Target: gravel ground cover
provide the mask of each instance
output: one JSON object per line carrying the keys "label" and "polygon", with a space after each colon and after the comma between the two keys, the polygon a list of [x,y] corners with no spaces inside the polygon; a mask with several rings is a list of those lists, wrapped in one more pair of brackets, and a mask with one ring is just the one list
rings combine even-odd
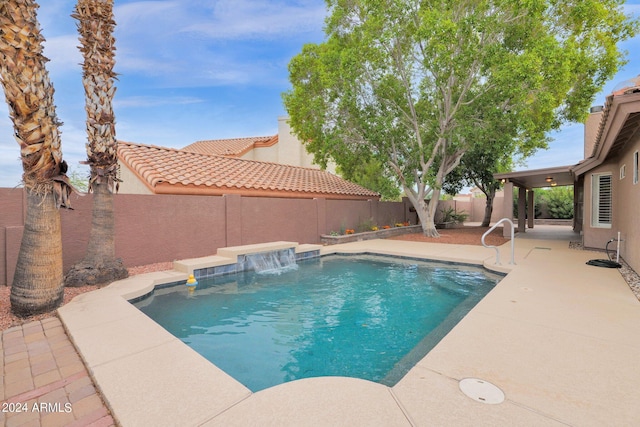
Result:
{"label": "gravel ground cover", "polygon": [[[436,238],[431,237],[427,237],[420,233],[407,234],[389,238],[395,240],[415,241],[422,242],[471,245],[481,245],[481,240],[482,236],[490,227],[474,227],[468,226],[461,228],[444,229],[438,230],[440,237]],[[510,241],[502,236],[502,229],[498,228],[490,233],[484,241],[489,245],[494,245],[498,246]]]}
{"label": "gravel ground cover", "polygon": [[[33,316],[23,319],[19,318],[11,314],[10,309],[10,286],[0,286],[0,331],[7,329],[12,326],[19,325],[36,320],[41,320],[49,317],[56,316],[55,311],[39,314],[41,315]],[[151,272],[169,270],[173,269],[173,262],[159,263],[129,268],[128,271],[130,276]],[[66,288],[65,287],[63,305],[67,303],[80,294],[97,289],[95,286],[86,286],[82,287]]]}

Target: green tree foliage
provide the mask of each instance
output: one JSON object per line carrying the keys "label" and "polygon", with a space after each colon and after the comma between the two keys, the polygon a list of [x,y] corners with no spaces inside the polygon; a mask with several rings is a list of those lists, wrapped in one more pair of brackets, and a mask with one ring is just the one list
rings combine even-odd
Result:
{"label": "green tree foliage", "polygon": [[70,181],[73,186],[79,191],[84,193],[88,192],[89,183],[89,179],[88,174],[84,174],[77,169],[72,169],[68,175]]}
{"label": "green tree foliage", "polygon": [[564,186],[562,187],[554,187],[549,189],[545,189],[541,196],[542,200],[542,203],[546,205],[546,208],[550,218],[557,219],[569,219],[573,218],[574,212],[574,202],[573,187]]}
{"label": "green tree foliage", "polygon": [[528,150],[546,147],[545,133],[565,122],[583,119],[594,95],[625,61],[615,44],[634,35],[637,25],[622,13],[620,0],[535,1],[457,0],[444,1],[388,0],[327,0],[329,11],[325,29],[328,38],[322,44],[308,44],[288,65],[293,88],[283,95],[294,132],[321,165],[333,159],[343,171],[349,171],[361,162],[373,161],[385,166],[379,171],[398,182],[416,209],[426,235],[438,236],[433,221],[445,177],[458,166],[464,154],[479,145],[496,144],[495,139],[486,136],[498,129],[496,122],[505,124],[500,140]]}
{"label": "green tree foliage", "polygon": [[493,178],[494,173],[506,172],[511,169],[512,161],[512,154],[507,148],[496,143],[493,144],[477,145],[471,148],[462,158],[459,166],[450,173],[447,176],[443,186],[444,191],[450,194],[456,194],[465,186],[474,186],[480,189],[486,197],[485,214],[481,226],[488,227],[490,223],[493,210],[493,204],[496,192],[502,185],[500,181]]}
{"label": "green tree foliage", "polygon": [[338,172],[346,179],[357,183],[367,188],[380,193],[382,200],[393,201],[397,201],[400,197],[400,187],[393,178],[392,174],[384,173],[384,165],[378,160],[372,159],[369,161],[361,161],[352,167],[346,168],[338,167]]}

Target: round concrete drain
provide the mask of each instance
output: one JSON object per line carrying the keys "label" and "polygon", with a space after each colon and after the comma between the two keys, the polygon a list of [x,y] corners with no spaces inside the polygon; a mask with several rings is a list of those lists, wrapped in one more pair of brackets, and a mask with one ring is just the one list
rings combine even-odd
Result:
{"label": "round concrete drain", "polygon": [[491,404],[498,404],[503,402],[505,398],[504,392],[496,386],[486,381],[475,378],[467,378],[459,381],[459,388],[463,393],[472,399],[482,403]]}

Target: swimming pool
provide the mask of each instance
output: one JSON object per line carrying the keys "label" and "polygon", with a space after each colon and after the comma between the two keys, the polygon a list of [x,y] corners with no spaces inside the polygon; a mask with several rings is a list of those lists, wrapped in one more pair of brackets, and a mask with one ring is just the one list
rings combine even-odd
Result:
{"label": "swimming pool", "polygon": [[299,262],[299,268],[276,275],[264,275],[253,272],[244,272],[200,281],[194,294],[190,295],[184,285],[156,291],[152,296],[134,305],[189,346],[255,392],[272,386],[297,379],[320,376],[350,376],[393,385],[443,337],[502,278],[481,268],[415,260],[374,256],[345,256],[334,255]]}

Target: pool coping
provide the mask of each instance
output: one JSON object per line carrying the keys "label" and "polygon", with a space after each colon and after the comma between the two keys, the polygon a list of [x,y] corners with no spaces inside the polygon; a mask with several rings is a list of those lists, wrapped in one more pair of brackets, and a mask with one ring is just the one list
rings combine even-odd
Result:
{"label": "pool coping", "polygon": [[[631,350],[640,351],[640,335],[628,325],[640,321],[640,306],[626,284],[607,271],[585,269],[583,260],[587,255],[578,251],[568,252],[556,242],[516,239],[516,266],[494,266],[495,254],[484,247],[380,240],[370,240],[320,248],[320,253],[368,253],[480,265],[507,275],[442,341],[393,387],[351,378],[326,377],[300,380],[253,393],[163,329],[127,301],[151,291],[156,285],[187,280],[187,271],[151,273],[132,277],[78,297],[59,309],[60,318],[116,419],[122,425],[299,425],[313,419],[315,425],[356,424],[365,425],[418,425],[437,420],[470,424],[478,420],[526,425],[555,424],[589,424],[607,417],[608,422],[629,415],[629,409],[618,408],[625,395],[619,391],[613,393],[618,400],[613,410],[603,412],[602,407],[567,385],[567,367],[560,361],[565,355],[557,355],[549,365],[563,368],[554,374],[562,381],[556,384],[553,376],[546,375],[547,384],[538,384],[535,376],[522,375],[509,355],[514,354],[534,365],[529,355],[553,354],[553,345],[546,354],[539,349],[548,345],[543,341],[531,343],[520,333],[560,335],[565,341],[578,341],[589,348],[604,341],[626,358]],[[605,328],[601,323],[596,335],[580,329],[580,321],[573,319],[567,326],[559,328],[539,318],[540,301],[533,298],[553,291],[553,275],[567,278],[566,267],[560,261],[580,260],[580,276],[611,305],[614,313],[624,313],[624,334],[620,335],[620,321],[611,322],[617,327]],[[457,382],[466,377],[480,377],[497,385],[505,391],[508,400],[499,405],[487,405],[473,401],[460,392]],[[562,319],[562,311],[573,308],[573,315],[593,327],[594,300],[585,298],[586,313],[578,314],[573,303],[550,311],[547,303],[544,315]],[[472,333],[483,325],[494,327],[496,336],[476,339]],[[569,397],[549,399],[554,390],[560,390]],[[619,372],[615,369],[609,374],[616,377],[615,389],[620,390]],[[603,290],[598,284],[602,279],[613,284]],[[610,384],[610,377],[597,375],[602,384]],[[640,381],[637,367],[629,378]],[[523,313],[514,312],[515,307],[526,309]],[[635,334],[629,342],[628,333]]]}

